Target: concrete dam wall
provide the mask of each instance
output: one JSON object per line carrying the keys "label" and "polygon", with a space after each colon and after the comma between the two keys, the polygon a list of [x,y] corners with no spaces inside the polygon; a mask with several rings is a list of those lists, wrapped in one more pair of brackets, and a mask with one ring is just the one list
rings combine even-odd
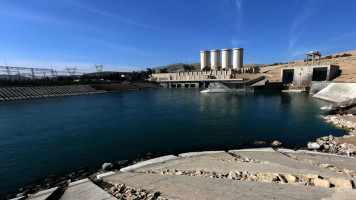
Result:
{"label": "concrete dam wall", "polygon": [[71,86],[51,86],[29,87],[4,87],[0,88],[0,101],[9,101],[18,100],[35,99],[39,98],[58,97],[68,96],[85,95],[90,94],[107,93],[103,90],[97,90],[88,85],[73,85]]}
{"label": "concrete dam wall", "polygon": [[328,86],[321,90],[316,94],[313,97],[324,100],[334,102],[341,102],[354,98],[356,98],[356,83],[332,83],[328,85]]}
{"label": "concrete dam wall", "polygon": [[316,81],[312,81],[310,90],[310,94],[315,94],[317,93],[332,83],[334,82],[326,82],[322,81],[320,82]]}

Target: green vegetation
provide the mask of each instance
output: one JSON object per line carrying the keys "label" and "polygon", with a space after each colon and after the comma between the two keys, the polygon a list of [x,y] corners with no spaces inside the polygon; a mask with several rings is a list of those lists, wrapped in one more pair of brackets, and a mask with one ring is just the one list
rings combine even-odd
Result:
{"label": "green vegetation", "polygon": [[349,54],[345,53],[340,56],[341,57],[348,57],[353,55],[351,54]]}
{"label": "green vegetation", "polygon": [[211,68],[209,66],[205,66],[202,70],[203,71],[211,71]]}
{"label": "green vegetation", "polygon": [[168,73],[168,69],[166,68],[162,68],[158,70],[160,71],[158,72],[163,73]]}
{"label": "green vegetation", "polygon": [[[80,81],[85,82],[93,82],[101,80],[118,81],[122,81],[124,76],[124,74],[117,72],[96,72],[98,73],[93,73],[85,74],[80,77]],[[123,78],[122,76],[123,74]]]}
{"label": "green vegetation", "polygon": [[249,67],[251,68],[247,68],[245,71],[245,73],[250,73],[250,74],[254,73],[254,74],[258,73],[260,69],[258,68],[260,67]]}
{"label": "green vegetation", "polygon": [[23,79],[21,80],[13,78],[8,80],[9,79],[0,79],[0,86],[19,86],[17,87],[24,86],[42,86],[61,85],[72,85],[77,84],[79,83],[74,81],[79,78],[78,76],[72,77],[74,76],[60,76],[56,78],[48,78],[38,79],[33,80],[26,78],[28,79]]}
{"label": "green vegetation", "polygon": [[149,68],[147,68],[146,71],[142,71],[124,72],[99,72],[95,73],[85,74],[80,77],[80,82],[92,83],[99,82],[112,82],[131,81],[144,81],[149,78],[149,76],[154,72]]}
{"label": "green vegetation", "polygon": [[85,83],[86,84],[91,83],[89,84],[98,83],[119,83],[123,81],[135,81],[139,82],[142,81],[146,81],[153,72],[151,69],[147,68],[146,71],[121,72],[100,72],[84,74],[80,76],[60,76],[56,78],[49,78],[47,77],[42,79],[38,79],[32,80],[28,78],[22,78],[20,81],[17,77],[13,77],[9,79],[3,78],[5,79],[0,79],[0,86],[40,86],[63,85],[70,85],[81,84]]}
{"label": "green vegetation", "polygon": [[194,66],[192,65],[183,65],[184,70],[187,71],[191,71],[196,70]]}
{"label": "green vegetation", "polygon": [[273,66],[278,65],[287,64],[289,62],[281,63],[283,62],[278,62],[276,63],[270,64],[267,66]]}

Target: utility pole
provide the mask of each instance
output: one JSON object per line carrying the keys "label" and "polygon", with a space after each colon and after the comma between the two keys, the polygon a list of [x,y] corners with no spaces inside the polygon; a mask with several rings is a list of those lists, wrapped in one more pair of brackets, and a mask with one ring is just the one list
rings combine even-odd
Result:
{"label": "utility pole", "polygon": [[8,79],[9,81],[10,77],[10,71],[8,66],[6,64],[6,71]]}
{"label": "utility pole", "polygon": [[35,79],[34,68],[31,68],[31,79],[34,80]]}

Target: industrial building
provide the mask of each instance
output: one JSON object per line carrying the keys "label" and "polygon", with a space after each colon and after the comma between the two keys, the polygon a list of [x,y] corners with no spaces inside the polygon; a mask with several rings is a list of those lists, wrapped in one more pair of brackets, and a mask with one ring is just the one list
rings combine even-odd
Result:
{"label": "industrial building", "polygon": [[210,68],[211,67],[210,62],[210,51],[206,50],[202,50],[201,52],[200,50],[201,60],[201,69],[204,69],[206,67]]}
{"label": "industrial building", "polygon": [[211,69],[214,70],[218,70],[221,66],[221,51],[219,50],[211,50]]}
{"label": "industrial building", "polygon": [[[212,69],[213,70],[226,69],[235,68],[233,69],[238,69],[243,68],[243,48],[234,48],[233,50],[229,49],[215,50],[207,51],[209,50],[204,50],[200,51],[201,69],[202,70],[207,67]],[[233,60],[232,57],[232,53],[233,55]]]}
{"label": "industrial building", "polygon": [[228,69],[232,68],[231,59],[231,54],[232,50],[230,49],[222,49],[222,69]]}
{"label": "industrial building", "polygon": [[233,51],[233,68],[236,69],[243,68],[243,48],[234,48]]}

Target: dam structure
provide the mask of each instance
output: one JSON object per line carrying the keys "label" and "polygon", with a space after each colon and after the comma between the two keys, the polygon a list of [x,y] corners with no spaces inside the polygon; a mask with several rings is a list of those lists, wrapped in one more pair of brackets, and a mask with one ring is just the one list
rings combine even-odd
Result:
{"label": "dam structure", "polygon": [[[185,87],[185,88],[192,87],[207,88],[210,83],[220,82],[232,89],[240,89],[245,88],[264,79],[264,77],[259,75],[249,74],[250,76],[246,75],[247,69],[243,68],[243,48],[233,48],[235,49],[209,50],[211,51],[205,50],[200,51],[201,69],[194,70],[190,71],[181,71],[170,73],[164,73],[152,74],[149,80],[153,82],[157,82],[164,87],[170,88],[174,88]],[[233,53],[233,59],[231,58]]]}

